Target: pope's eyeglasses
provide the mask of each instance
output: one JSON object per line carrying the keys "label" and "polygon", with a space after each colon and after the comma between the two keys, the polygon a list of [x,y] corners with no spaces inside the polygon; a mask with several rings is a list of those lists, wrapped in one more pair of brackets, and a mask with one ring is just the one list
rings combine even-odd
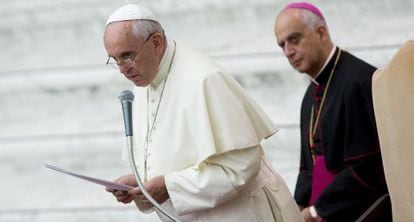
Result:
{"label": "pope's eyeglasses", "polygon": [[115,68],[117,69],[123,64],[127,67],[134,65],[136,59],[140,54],[143,50],[142,50],[145,45],[148,41],[153,35],[155,33],[151,33],[144,41],[141,46],[135,53],[129,54],[118,59],[111,56],[108,56],[108,58],[106,62],[106,65],[109,67]]}

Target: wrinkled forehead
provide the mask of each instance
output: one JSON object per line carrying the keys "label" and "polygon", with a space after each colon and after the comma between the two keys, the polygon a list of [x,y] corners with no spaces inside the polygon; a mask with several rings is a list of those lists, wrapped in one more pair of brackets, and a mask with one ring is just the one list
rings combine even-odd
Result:
{"label": "wrinkled forehead", "polygon": [[104,40],[105,44],[109,44],[119,42],[128,42],[133,41],[131,42],[135,42],[139,39],[132,33],[133,27],[133,21],[123,21],[121,22],[115,22],[108,25],[105,29],[104,36]]}
{"label": "wrinkled forehead", "polygon": [[306,24],[304,23],[300,17],[300,14],[297,9],[294,9],[286,8],[277,16],[274,29],[276,36],[278,39],[282,39],[286,38],[293,33],[298,32],[305,32],[307,28]]}
{"label": "wrinkled forehead", "polygon": [[104,39],[104,46],[109,56],[115,57],[119,57],[123,53],[133,51],[140,45],[142,41],[133,34],[132,29],[132,23],[124,22],[115,22],[110,24],[105,28]]}
{"label": "wrinkled forehead", "polygon": [[300,12],[298,9],[284,8],[279,14],[276,19],[276,24],[283,25],[289,25],[299,23],[303,23],[300,17]]}

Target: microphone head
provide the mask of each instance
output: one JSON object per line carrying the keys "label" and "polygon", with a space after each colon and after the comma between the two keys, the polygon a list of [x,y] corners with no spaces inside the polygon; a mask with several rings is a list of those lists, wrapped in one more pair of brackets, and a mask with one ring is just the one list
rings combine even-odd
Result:
{"label": "microphone head", "polygon": [[131,91],[127,90],[123,90],[120,94],[119,97],[118,97],[121,103],[124,101],[127,101],[132,102],[134,99],[134,95]]}

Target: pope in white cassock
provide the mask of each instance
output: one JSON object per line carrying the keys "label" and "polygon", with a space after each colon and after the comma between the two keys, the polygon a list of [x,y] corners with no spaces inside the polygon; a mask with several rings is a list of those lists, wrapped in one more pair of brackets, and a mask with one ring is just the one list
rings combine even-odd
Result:
{"label": "pope in white cassock", "polygon": [[[240,222],[245,221],[281,221],[294,222],[303,220],[298,208],[282,178],[274,171],[266,158],[260,145],[261,140],[270,137],[277,131],[272,122],[231,76],[210,59],[167,38],[159,22],[147,8],[129,4],[114,11],[107,20],[104,36],[104,44],[109,57],[107,63],[118,66],[121,73],[138,87],[134,88],[136,101],[133,116],[135,124],[136,158],[140,174],[144,177],[144,186],[154,199],[170,212],[182,221]],[[134,201],[139,209],[144,212],[153,212],[153,206],[143,195],[139,188],[126,192],[107,188],[120,202],[127,203]],[[137,187],[135,177],[131,174],[118,178],[117,182]],[[169,220],[156,210],[162,222]]]}

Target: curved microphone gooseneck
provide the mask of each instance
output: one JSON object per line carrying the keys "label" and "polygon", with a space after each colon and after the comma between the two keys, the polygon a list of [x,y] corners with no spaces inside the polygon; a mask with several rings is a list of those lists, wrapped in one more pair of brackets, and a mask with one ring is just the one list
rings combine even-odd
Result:
{"label": "curved microphone gooseneck", "polygon": [[132,115],[132,103],[134,99],[134,96],[132,92],[128,90],[123,90],[118,97],[122,105],[123,115],[125,130],[126,137],[128,149],[128,153],[130,166],[136,179],[137,183],[143,194],[158,210],[173,221],[180,222],[180,220],[176,218],[158,204],[145,189],[138,171],[136,163],[134,158],[133,139]]}

